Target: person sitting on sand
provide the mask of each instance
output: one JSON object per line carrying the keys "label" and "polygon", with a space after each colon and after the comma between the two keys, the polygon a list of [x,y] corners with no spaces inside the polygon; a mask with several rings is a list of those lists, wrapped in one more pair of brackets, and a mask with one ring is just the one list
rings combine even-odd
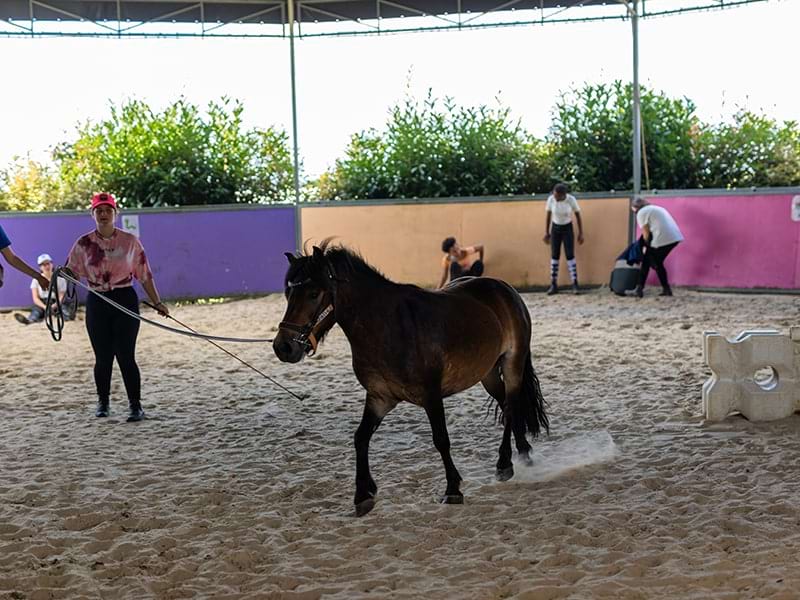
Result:
{"label": "person sitting on sand", "polygon": [[448,279],[451,281],[460,277],[469,276],[477,277],[482,275],[484,270],[484,245],[478,245],[463,247],[459,245],[454,237],[449,237],[442,241],[442,250],[445,254],[442,260],[442,275],[438,287],[441,288],[447,283]]}
{"label": "person sitting on sand", "polygon": [[[42,287],[38,280],[33,278],[30,286],[33,303],[30,313],[27,317],[18,313],[14,315],[16,320],[25,325],[42,321],[45,317],[48,295],[48,289]],[[62,278],[57,279],[58,298],[61,305],[65,320],[70,320],[74,319],[73,305],[65,305],[63,302],[67,289],[67,282]],[[49,254],[45,253],[40,255],[37,260],[42,275],[49,280],[52,280],[53,270],[53,263]]]}

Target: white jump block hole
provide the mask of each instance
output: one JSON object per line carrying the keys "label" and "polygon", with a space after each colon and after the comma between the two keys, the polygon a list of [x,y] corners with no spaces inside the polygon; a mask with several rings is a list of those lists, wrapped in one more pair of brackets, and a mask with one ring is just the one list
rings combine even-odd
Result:
{"label": "white jump block hole", "polygon": [[779,377],[777,372],[771,365],[758,370],[754,373],[753,378],[756,384],[764,391],[770,391],[776,389],[779,381]]}
{"label": "white jump block hole", "polygon": [[731,340],[715,332],[704,332],[704,358],[713,375],[705,382],[702,393],[705,418],[711,421],[719,421],[734,413],[739,413],[751,421],[767,421],[785,418],[800,410],[800,327],[791,327],[788,335],[775,330],[756,330],[744,331]]}

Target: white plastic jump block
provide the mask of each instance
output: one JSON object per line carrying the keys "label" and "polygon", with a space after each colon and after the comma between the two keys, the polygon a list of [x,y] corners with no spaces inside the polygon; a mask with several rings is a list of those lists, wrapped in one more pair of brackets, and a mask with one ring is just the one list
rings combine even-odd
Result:
{"label": "white plastic jump block", "polygon": [[[800,410],[800,327],[791,327],[788,335],[774,330],[760,330],[744,331],[731,340],[715,332],[704,332],[704,358],[713,373],[703,386],[702,394],[705,419],[712,421],[724,420],[730,413],[739,412],[750,421],[767,421],[785,418]],[[757,373],[768,377],[756,377]]]}

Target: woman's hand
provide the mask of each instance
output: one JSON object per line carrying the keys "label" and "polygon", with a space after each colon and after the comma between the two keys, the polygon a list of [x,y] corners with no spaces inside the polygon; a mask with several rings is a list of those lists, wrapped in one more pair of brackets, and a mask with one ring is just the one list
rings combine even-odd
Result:
{"label": "woman's hand", "polygon": [[162,302],[157,302],[159,303],[154,303],[154,307],[160,316],[167,317],[169,316],[169,310],[167,306]]}
{"label": "woman's hand", "polygon": [[546,244],[549,244],[551,240],[551,236],[548,232],[543,238],[543,242]]}
{"label": "woman's hand", "polygon": [[579,233],[577,240],[580,245],[582,245],[584,242],[584,237],[582,233]]}

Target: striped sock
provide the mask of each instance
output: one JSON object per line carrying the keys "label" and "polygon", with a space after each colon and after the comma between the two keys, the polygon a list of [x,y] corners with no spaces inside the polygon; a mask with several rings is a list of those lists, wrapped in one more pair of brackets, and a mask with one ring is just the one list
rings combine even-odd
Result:
{"label": "striped sock", "polygon": [[568,266],[572,283],[577,283],[577,266],[576,259],[572,259],[567,261]]}
{"label": "striped sock", "polygon": [[558,277],[559,267],[559,260],[557,259],[551,259],[551,277],[552,281],[556,281]]}

